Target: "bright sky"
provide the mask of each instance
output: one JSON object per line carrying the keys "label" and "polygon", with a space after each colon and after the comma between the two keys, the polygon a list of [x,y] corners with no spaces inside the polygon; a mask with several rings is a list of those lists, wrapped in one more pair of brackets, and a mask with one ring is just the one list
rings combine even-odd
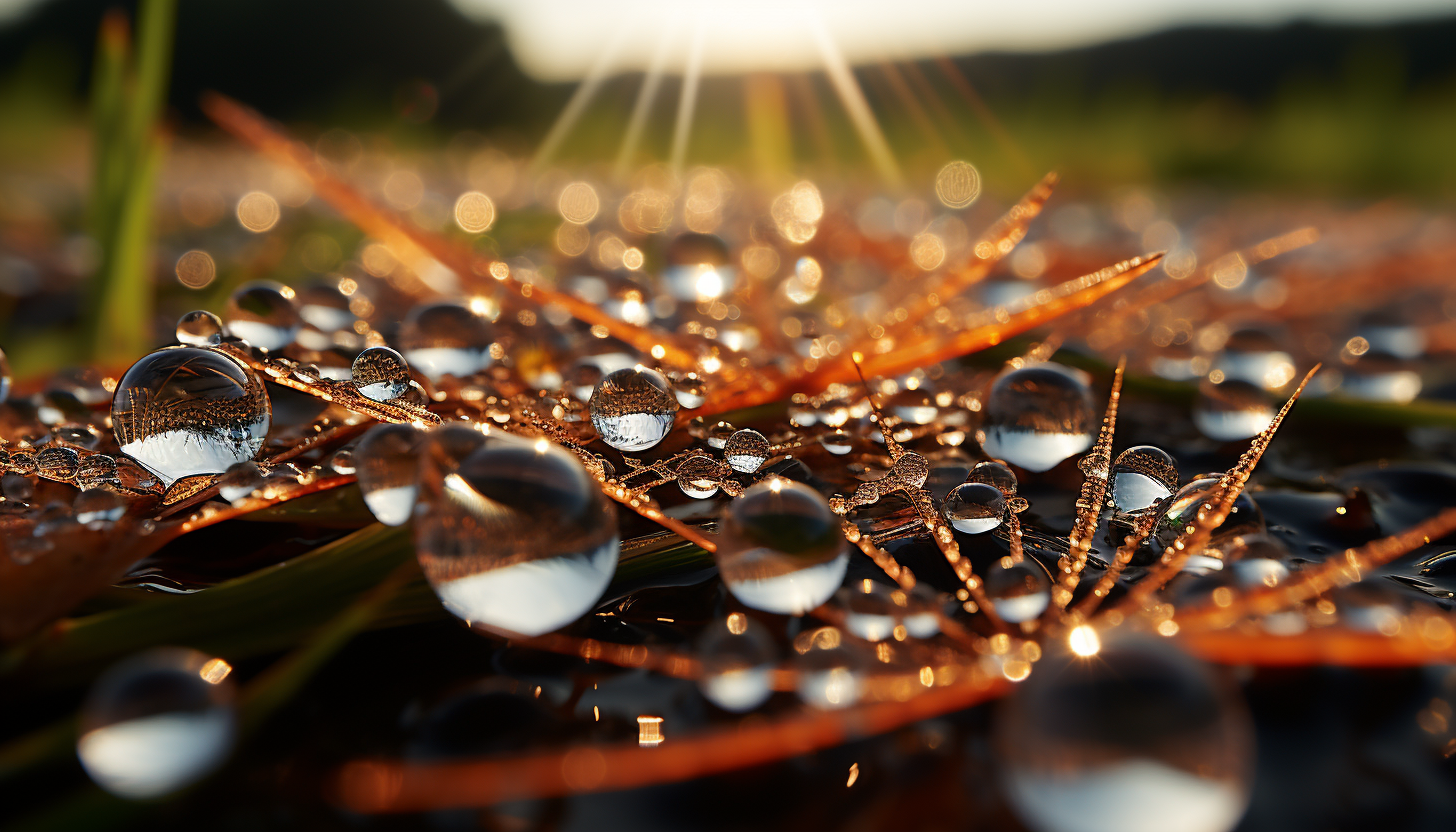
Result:
{"label": "bright sky", "polygon": [[669,72],[683,72],[696,43],[701,43],[701,66],[704,73],[733,73],[758,69],[792,70],[823,66],[823,33],[849,63],[990,50],[1034,51],[1084,45],[1190,23],[1275,24],[1295,19],[1362,22],[1387,21],[1452,12],[1449,0],[1017,0],[656,0],[450,0],[468,16],[503,22],[517,60],[533,75],[546,81],[582,78],[602,60],[610,71],[645,70],[658,59]]}

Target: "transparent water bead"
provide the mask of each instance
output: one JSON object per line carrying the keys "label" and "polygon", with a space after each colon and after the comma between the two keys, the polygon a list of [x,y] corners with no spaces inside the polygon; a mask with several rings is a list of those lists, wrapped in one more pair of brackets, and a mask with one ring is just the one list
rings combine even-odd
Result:
{"label": "transparent water bead", "polygon": [[1252,726],[1241,699],[1204,665],[1164,641],[1128,640],[1106,644],[1092,657],[1046,657],[1003,705],[994,728],[1004,788],[1020,819],[1037,832],[1226,832],[1238,822],[1249,802],[1252,767]]}
{"label": "transparent water bead", "polygon": [[76,482],[79,488],[86,489],[95,488],[118,480],[118,468],[116,458],[106,454],[92,454],[81,460],[76,476]]}
{"label": "transparent water bead", "polygon": [[292,343],[301,325],[301,319],[292,299],[292,289],[271,281],[254,281],[239,287],[229,298],[224,317],[228,332],[257,348],[276,352]]}
{"label": "transparent water bead", "polygon": [[354,461],[359,489],[365,504],[378,521],[386,525],[397,526],[408,522],[414,510],[417,495],[418,455],[422,432],[409,424],[382,424],[373,427],[361,437],[354,450]]}
{"label": "transparent water bead", "polygon": [[[866,579],[850,587],[840,589],[836,594],[836,602],[845,609],[844,629],[859,638],[872,643],[892,638],[902,640],[907,637],[924,638],[932,636],[940,630],[933,599],[916,591],[908,592],[898,586],[890,586]],[[897,635],[896,628],[903,628]]]}
{"label": "transparent water bead", "polygon": [[976,482],[988,484],[997,488],[1008,498],[1016,495],[1018,487],[1018,480],[1015,474],[1008,466],[997,460],[986,460],[975,464],[965,479],[966,482]]}
{"label": "transparent water bead", "polygon": [[271,421],[271,403],[263,385],[252,371],[223,353],[192,347],[169,347],[149,354],[130,367],[116,387],[111,410],[114,432],[121,451],[158,476],[169,487],[177,478],[206,473],[222,473],[235,463],[252,459],[261,449]]}
{"label": "transparent water bead", "polygon": [[807,486],[780,478],[773,478],[754,485],[724,507],[715,556],[725,585],[739,601],[752,608],[779,614],[803,614],[825,602],[842,583],[848,564],[847,543],[840,532],[839,522],[822,495]]}
{"label": "transparent water bead", "polygon": [[1228,442],[1249,439],[1270,426],[1277,410],[1263,388],[1242,380],[1232,379],[1220,383],[1202,382],[1193,408],[1192,419],[1199,431],[1209,438],[1217,441]]}
{"label": "transparent water bead", "polygon": [[685,495],[697,499],[705,499],[711,497],[718,492],[723,473],[718,462],[706,456],[691,456],[684,460],[679,466],[676,472],[676,481],[680,489]]}
{"label": "transparent water bead", "polygon": [[445,301],[422,304],[412,308],[401,325],[398,341],[400,351],[409,364],[434,383],[448,375],[464,378],[482,370],[492,362],[490,346],[495,336],[490,320],[459,303]]}
{"label": "transparent water bead", "polygon": [[1008,623],[1018,624],[1036,619],[1047,609],[1050,599],[1051,582],[1046,570],[1037,562],[1028,557],[1016,562],[1009,555],[999,559],[988,567],[983,577],[985,592],[998,616]]}
{"label": "transparent water bead", "polygon": [[351,381],[360,394],[373,401],[386,402],[403,397],[410,389],[410,377],[408,364],[399,352],[384,346],[376,346],[365,349],[354,358],[351,367]]}
{"label": "transparent water bead", "polygon": [[1377,352],[1373,348],[1357,356],[1342,351],[1342,358],[1345,365],[1341,375],[1340,390],[1345,395],[1370,401],[1384,401],[1404,404],[1414,400],[1422,390],[1424,380],[1409,361],[1384,352]]}
{"label": "transparent water bead", "polygon": [[54,441],[60,444],[88,450],[94,450],[99,446],[101,437],[98,431],[88,424],[76,423],[55,426],[51,431],[51,436]]}
{"label": "transparent water bead", "polygon": [[770,442],[760,432],[750,429],[742,429],[733,433],[726,442],[723,449],[725,461],[737,472],[749,474],[755,473],[769,458]]}
{"label": "transparent water bead", "polygon": [[641,451],[658,444],[671,429],[679,405],[662,373],[640,366],[618,370],[607,375],[597,384],[588,403],[591,420],[602,440],[614,448],[628,452]]}
{"label": "transparent water bead", "polygon": [[1098,424],[1092,393],[1082,373],[1059,364],[1041,363],[1005,372],[995,381],[987,398],[985,419],[976,436],[987,454],[1033,472],[1047,471],[1066,459],[1091,447]]}
{"label": "transparent water bead", "polygon": [[845,645],[840,631],[830,626],[801,635],[795,641],[795,650],[800,654],[793,665],[796,671],[796,691],[804,703],[819,709],[832,710],[848,707],[857,703],[863,692],[864,683],[860,657]]}
{"label": "transparent water bead", "polygon": [[841,428],[822,434],[817,438],[826,451],[837,456],[848,454],[853,448],[853,437]]}
{"label": "transparent water bead", "polygon": [[118,494],[108,490],[99,488],[88,488],[77,495],[72,507],[76,522],[86,526],[95,523],[103,524],[116,521],[126,513],[127,504]]}
{"label": "transparent water bead", "polygon": [[1178,488],[1179,478],[1175,460],[1165,451],[1152,445],[1141,445],[1125,449],[1116,459],[1112,468],[1112,498],[1117,511],[1126,514],[1142,511],[1167,498]]}
{"label": "transparent water bead", "polygon": [[754,710],[772,695],[772,676],[777,653],[765,628],[741,612],[733,612],[722,620],[709,625],[698,644],[698,655],[703,670],[698,682],[699,689],[707,699],[725,710],[738,713]]}
{"label": "transparent water bead", "polygon": [[674,374],[669,381],[681,407],[690,410],[700,407],[706,402],[707,388],[704,380],[695,373]]}
{"label": "transparent water bead", "polygon": [[199,780],[214,770],[227,758],[233,743],[235,727],[232,684],[227,678],[231,669],[225,662],[188,649],[156,648],[126,659],[105,672],[93,687],[82,709],[77,755],[91,779],[108,792],[127,799],[149,799],[170,793]]}
{"label": "transparent water bead", "polygon": [[452,471],[421,477],[421,508],[415,523],[416,548],[421,567],[446,609],[464,620],[513,633],[537,635],[562,627],[589,611],[609,583],[617,564],[619,544],[615,515],[597,485],[576,457],[545,439],[529,440],[493,431]]}
{"label": "transparent water bead", "polygon": [[[1142,552],[1133,560],[1135,564],[1147,563],[1158,557],[1194,524],[1202,506],[1211,502],[1221,478],[1219,474],[1207,474],[1194,478],[1163,503],[1160,512]],[[1246,491],[1242,491],[1235,500],[1225,521],[1213,534],[1218,537],[1263,532],[1263,514]]]}
{"label": "transparent water bead", "polygon": [[199,347],[214,346],[221,343],[224,333],[222,320],[216,315],[206,310],[196,310],[185,314],[178,319],[175,332],[176,341],[184,345]]}
{"label": "transparent water bead", "polygon": [[731,254],[726,243],[715,235],[689,232],[681,234],[670,243],[666,252],[667,265],[663,272],[663,283],[669,294],[681,302],[711,301],[722,296],[732,288],[736,275],[731,263]]}
{"label": "transparent water bead", "polygon": [[80,462],[80,456],[77,450],[69,447],[60,446],[43,448],[36,456],[36,470],[39,475],[48,479],[59,480],[69,480],[74,478],[77,474]]}
{"label": "transparent water bead", "polygon": [[946,520],[955,530],[968,534],[978,534],[991,531],[1001,525],[1006,513],[1006,495],[994,486],[978,482],[967,482],[952,489],[941,506]]}
{"label": "transparent water bead", "polygon": [[1260,326],[1245,326],[1233,331],[1226,340],[1221,351],[1213,358],[1211,372],[1220,373],[1222,378],[1240,380],[1270,390],[1282,387],[1293,379],[1295,371],[1293,358],[1281,348],[1276,331]]}
{"label": "transparent water bead", "polygon": [[220,497],[232,504],[237,505],[251,496],[264,485],[265,476],[261,468],[254,462],[250,460],[231,465],[218,482],[218,492]]}
{"label": "transparent water bead", "polygon": [[911,425],[926,425],[935,421],[940,414],[940,409],[936,402],[933,392],[921,388],[903,390],[890,397],[885,404],[886,412]]}

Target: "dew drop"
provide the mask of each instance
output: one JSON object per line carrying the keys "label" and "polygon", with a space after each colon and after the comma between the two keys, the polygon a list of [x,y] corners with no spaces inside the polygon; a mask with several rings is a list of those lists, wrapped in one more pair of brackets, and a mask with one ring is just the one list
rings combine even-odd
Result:
{"label": "dew drop", "polygon": [[[1183,534],[1190,525],[1194,524],[1201,507],[1212,500],[1222,476],[1215,474],[1206,474],[1192,480],[1161,504],[1161,512],[1145,545],[1132,562],[1136,565],[1142,565],[1156,559]],[[1227,519],[1213,534],[1217,536],[1262,532],[1264,523],[1262,513],[1247,492],[1243,491],[1235,500]]]}
{"label": "dew drop", "polygon": [[851,435],[841,429],[837,429],[823,434],[818,437],[820,443],[829,453],[839,456],[848,454],[853,448]]}
{"label": "dew drop", "polygon": [[108,490],[99,488],[89,488],[79,493],[74,501],[73,510],[76,521],[84,526],[95,523],[102,524],[116,521],[124,515],[127,507],[125,501],[117,494]]}
{"label": "dew drop", "polygon": [[1152,445],[1141,445],[1128,448],[1118,455],[1112,469],[1112,498],[1118,513],[1129,514],[1145,510],[1171,495],[1178,487],[1179,478],[1175,460],[1165,451]]}
{"label": "dew drop", "polygon": [[1261,326],[1244,326],[1231,332],[1219,353],[1213,357],[1211,371],[1226,379],[1243,381],[1270,390],[1282,387],[1293,379],[1295,371],[1292,357],[1280,347],[1278,335],[1275,331]]}
{"label": "dew drop", "polygon": [[364,502],[376,519],[385,525],[398,526],[408,522],[414,509],[417,493],[418,455],[422,434],[416,427],[403,424],[381,424],[372,428],[361,437],[354,450],[357,481]]}
{"label": "dew drop", "polygon": [[922,388],[911,390],[903,390],[890,397],[885,406],[886,412],[909,424],[918,426],[930,424],[938,418],[940,411],[931,392]]}
{"label": "dew drop", "polygon": [[118,477],[118,468],[116,458],[106,454],[91,454],[82,459],[78,468],[76,476],[77,485],[83,489],[95,488],[104,484],[116,482]]}
{"label": "dew drop", "polygon": [[796,691],[803,702],[815,708],[825,710],[835,710],[855,705],[863,693],[864,681],[859,656],[844,644],[842,635],[834,628],[823,628],[814,633],[806,650],[795,660],[796,680]]}
{"label": "dew drop", "polygon": [[1041,363],[1006,372],[997,378],[987,398],[985,422],[977,432],[977,437],[986,453],[1032,472],[1047,471],[1069,457],[1083,452],[1092,446],[1097,419],[1091,391],[1082,373],[1055,363]]}
{"label": "dew drop", "polygon": [[400,353],[388,347],[377,346],[365,349],[353,360],[351,368],[352,383],[361,395],[373,401],[386,402],[403,397],[410,389],[410,377],[408,364]]}
{"label": "dew drop", "polygon": [[590,398],[589,405],[591,421],[604,442],[616,449],[629,452],[641,451],[658,444],[670,430],[679,407],[676,397],[671,393],[667,380],[657,371],[640,366],[611,372],[598,383]]}
{"label": "dew drop", "polygon": [[51,435],[54,440],[61,444],[88,450],[95,450],[100,443],[101,438],[99,432],[88,424],[70,423],[57,426],[51,430]]}
{"label": "dew drop", "polygon": [[704,456],[691,456],[684,460],[679,466],[676,472],[676,481],[683,494],[696,499],[705,499],[711,497],[718,492],[721,478],[723,473],[715,460]]}
{"label": "dew drop", "polygon": [[228,665],[197,652],[178,648],[156,648],[122,661],[105,672],[96,683],[82,708],[77,754],[91,779],[111,794],[130,799],[147,799],[173,792],[206,776],[224,761],[232,748],[235,730],[232,685],[227,679]]}
{"label": "dew drop", "polygon": [[79,453],[73,448],[60,446],[43,448],[36,456],[36,470],[39,475],[48,479],[65,481],[73,479],[77,474],[80,462]]}
{"label": "dew drop", "polygon": [[991,564],[983,576],[985,592],[998,616],[1006,622],[1016,624],[1036,619],[1047,609],[1050,599],[1051,581],[1045,569],[1029,557],[1016,562],[1008,555]]}
{"label": "dew drop", "polygon": [[291,290],[280,284],[270,281],[254,281],[239,287],[229,298],[225,314],[226,327],[230,334],[247,342],[255,347],[272,352],[280,350],[292,343],[299,329],[301,322],[299,314],[290,298]]}
{"label": "dew drop", "polygon": [[723,447],[724,457],[730,467],[741,473],[751,474],[756,472],[768,458],[770,446],[768,440],[760,432],[750,429],[741,429],[732,434]]}
{"label": "dew drop", "polygon": [[206,310],[196,310],[185,314],[178,319],[175,332],[176,341],[184,345],[198,347],[214,346],[221,343],[223,335],[223,324],[218,316]]}
{"label": "dew drop", "polygon": [[355,473],[356,465],[354,451],[349,448],[341,448],[329,457],[328,466],[333,472],[342,475],[350,475]]}
{"label": "dew drop", "polygon": [[249,460],[234,464],[228,468],[218,482],[218,491],[221,498],[236,506],[251,496],[264,485],[265,477],[262,470],[255,462]]}
{"label": "dew drop", "polygon": [[537,635],[562,627],[589,611],[608,585],[617,565],[619,546],[615,514],[581,463],[570,453],[551,443],[492,433],[451,472],[421,478],[421,510],[415,524],[416,549],[424,573],[447,610],[465,620],[514,633]]}
{"label": "dew drop", "polygon": [[490,320],[459,303],[446,301],[422,304],[411,309],[402,324],[398,340],[400,351],[409,364],[435,383],[448,374],[463,379],[483,369],[493,361],[489,348],[494,339],[494,331]]}
{"label": "dew drop", "polygon": [[726,294],[733,285],[735,272],[731,265],[731,255],[727,245],[721,238],[711,234],[687,232],[673,239],[666,250],[666,266],[663,272],[663,283],[669,294],[681,302],[710,301]]}
{"label": "dew drop", "polygon": [[825,602],[842,583],[848,564],[847,544],[839,530],[838,521],[822,495],[807,486],[776,477],[754,485],[724,507],[716,555],[721,577],[734,596],[749,607],[777,614],[803,614]]}
{"label": "dew drop", "polygon": [[1007,500],[1006,495],[994,486],[979,482],[967,482],[953,488],[947,496],[943,504],[943,513],[948,523],[956,530],[968,534],[978,534],[991,531],[1001,525],[1006,514]]}
{"label": "dew drop", "polygon": [[111,408],[114,431],[122,452],[153,472],[168,486],[178,478],[205,473],[223,473],[231,464],[252,459],[260,451],[271,421],[271,405],[264,386],[250,370],[223,353],[191,347],[169,347],[152,353],[135,363],[124,375],[117,387]]}
{"label": "dew drop", "polygon": [[967,475],[965,482],[976,482],[988,484],[997,488],[1008,498],[1016,495],[1018,487],[1018,480],[1014,472],[1004,464],[995,460],[986,460],[976,464]]}
{"label": "dew drop", "polygon": [[772,692],[772,677],[776,655],[774,646],[764,627],[740,612],[736,612],[708,626],[698,645],[698,655],[703,669],[698,681],[699,688],[707,699],[727,711],[741,713],[752,710],[766,701]]}
{"label": "dew drop", "polygon": [[1209,438],[1217,441],[1228,442],[1248,439],[1260,433],[1272,423],[1276,410],[1263,388],[1243,380],[1232,379],[1217,383],[1203,381],[1193,408],[1192,419],[1199,431]]}
{"label": "dew drop", "polygon": [[[25,504],[34,499],[35,491],[35,484],[31,477],[21,473],[8,473],[0,477],[0,495],[8,502]],[[12,466],[14,463],[14,455],[12,455]]]}
{"label": "dew drop", "polygon": [[673,391],[681,407],[690,410],[700,407],[705,403],[707,391],[704,381],[695,373],[674,374],[670,380]]}
{"label": "dew drop", "polygon": [[1249,802],[1252,761],[1252,726],[1242,702],[1206,666],[1164,642],[1129,640],[1104,645],[1094,661],[1068,656],[1044,659],[1003,705],[994,729],[1005,791],[1020,818],[1038,832],[1106,832],[1110,830],[1169,830],[1173,832],[1226,832],[1237,823]]}

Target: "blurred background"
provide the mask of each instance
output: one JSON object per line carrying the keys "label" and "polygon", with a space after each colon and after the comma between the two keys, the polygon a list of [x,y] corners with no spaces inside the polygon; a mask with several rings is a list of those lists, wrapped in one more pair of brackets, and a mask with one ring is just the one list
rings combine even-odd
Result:
{"label": "blurred background", "polygon": [[[487,193],[502,218],[484,245],[523,247],[542,226],[533,191],[560,184],[562,169],[620,181],[650,166],[718,165],[770,188],[806,176],[885,189],[891,196],[927,191],[935,170],[952,158],[971,161],[986,194],[1004,202],[1053,168],[1063,174],[1064,194],[1263,194],[1285,199],[1440,202],[1456,192],[1456,16],[1436,2],[1274,2],[958,3],[924,0],[895,3],[700,3],[471,0],[281,0],[129,3],[112,0],[0,0],[0,336],[20,377],[95,358],[108,349],[138,351],[155,339],[124,324],[155,319],[164,334],[180,311],[221,302],[238,282],[261,273],[286,281],[333,272],[365,243],[356,230],[310,208],[307,185],[263,162],[212,127],[198,106],[205,90],[222,92],[279,121],[395,208],[433,226],[466,188]],[[286,238],[243,233],[233,216],[240,197],[256,190],[275,200],[283,224],[312,215]],[[157,306],[133,302],[143,284],[157,287]]]}

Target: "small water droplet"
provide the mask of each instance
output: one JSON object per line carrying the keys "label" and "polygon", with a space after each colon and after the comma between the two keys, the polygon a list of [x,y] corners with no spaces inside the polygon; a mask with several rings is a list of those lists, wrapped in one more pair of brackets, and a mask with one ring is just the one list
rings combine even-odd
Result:
{"label": "small water droplet", "polygon": [[705,499],[713,496],[719,489],[723,473],[715,460],[704,456],[690,456],[679,465],[676,473],[678,486],[685,495],[698,499]]}
{"label": "small water droplet", "polygon": [[977,463],[966,476],[966,482],[978,482],[988,484],[997,488],[1008,498],[1016,495],[1018,487],[1018,480],[1014,472],[1004,464],[995,460],[988,460]]}
{"label": "small water droplet", "polygon": [[411,309],[401,326],[398,341],[400,351],[409,364],[433,382],[437,382],[448,374],[462,379],[487,367],[493,361],[489,348],[495,337],[491,321],[459,303],[446,301],[422,304]]}
{"label": "small water droplet", "polygon": [[76,521],[84,525],[109,523],[120,519],[126,512],[126,503],[119,495],[106,489],[90,488],[79,493],[73,505],[73,510]]}
{"label": "small water droplet", "polygon": [[133,364],[118,384],[112,404],[112,422],[121,451],[153,472],[168,486],[178,478],[204,473],[221,473],[234,463],[252,459],[260,451],[271,421],[271,403],[263,385],[250,370],[223,353],[191,347],[169,347],[152,353]]}
{"label": "small water droplet", "polygon": [[198,347],[214,346],[221,343],[223,335],[223,324],[218,316],[206,310],[196,310],[185,314],[178,319],[175,334],[176,340],[183,345]]}
{"label": "small water droplet", "polygon": [[80,457],[77,450],[69,447],[60,446],[43,448],[36,456],[36,469],[38,474],[48,479],[59,480],[70,480],[76,476],[80,462]]}
{"label": "small water droplet", "polygon": [[853,448],[851,435],[841,429],[836,429],[832,431],[822,434],[818,438],[825,450],[832,454],[841,456],[849,453]]}
{"label": "small water droplet", "polygon": [[1143,511],[1171,495],[1178,488],[1179,476],[1175,461],[1166,451],[1151,445],[1140,445],[1126,449],[1117,457],[1112,469],[1112,499],[1118,512],[1125,514]]}
{"label": "small water droplet", "polygon": [[102,485],[116,482],[118,469],[116,458],[106,454],[91,454],[81,460],[76,476],[76,481],[79,488],[86,489],[95,488]]}
{"label": "small water droplet", "polygon": [[446,609],[462,619],[515,633],[537,635],[562,627],[589,611],[610,581],[616,567],[619,549],[615,514],[581,463],[571,454],[552,443],[493,433],[453,471],[421,478],[421,510],[415,524],[416,549],[422,569]]}
{"label": "small water droplet", "polygon": [[983,576],[984,590],[996,613],[1004,621],[1015,624],[1033,620],[1045,611],[1050,602],[1051,581],[1045,569],[1030,557],[1015,562],[1009,556],[998,559],[990,565]]}
{"label": "small water droplet", "polygon": [[681,407],[689,410],[701,407],[706,401],[707,389],[703,380],[695,373],[678,374],[671,376],[670,381],[674,393]]}
{"label": "small water droplet", "polygon": [[809,643],[808,649],[795,659],[796,691],[803,702],[814,708],[832,710],[848,707],[857,703],[863,693],[864,681],[860,657],[844,644],[840,633],[832,628],[822,628]]}
{"label": "small water droplet", "polygon": [[837,518],[821,495],[807,486],[787,480],[773,479],[757,483],[725,506],[721,521],[716,558],[723,581],[738,600],[753,608],[780,614],[802,614],[822,604],[841,585],[848,563],[847,543],[840,532]]}
{"label": "small water droplet", "polygon": [[351,370],[353,384],[360,394],[374,401],[385,402],[400,398],[410,389],[410,377],[408,364],[400,353],[388,347],[376,346],[364,350],[353,360]]}
{"label": "small water droplet", "polygon": [[760,432],[750,429],[742,429],[733,433],[723,446],[724,458],[733,469],[741,473],[751,474],[757,471],[769,457],[770,443]]}
{"label": "small water droplet", "polygon": [[77,752],[83,766],[94,782],[114,795],[130,799],[147,799],[173,792],[206,776],[225,760],[232,747],[235,730],[232,686],[225,676],[230,668],[224,663],[194,651],[177,648],[155,648],[125,660],[106,671],[95,684],[83,706]]}
{"label": "small water droplet", "polygon": [[889,398],[885,405],[885,412],[911,425],[926,425],[935,421],[941,413],[932,392],[922,388],[902,390]]}
{"label": "small water droplet", "polygon": [[1248,439],[1258,434],[1271,424],[1277,411],[1264,388],[1242,380],[1231,379],[1216,384],[1205,380],[1200,386],[1198,396],[1194,404],[1192,418],[1196,427],[1206,436],[1217,441],[1228,442]]}
{"label": "small water droplet", "polygon": [[703,669],[698,681],[699,688],[705,697],[719,707],[735,713],[747,712],[761,705],[772,694],[772,678],[776,653],[773,643],[762,625],[740,612],[728,614],[727,619],[710,624],[698,645],[698,654]]}
{"label": "small water droplet", "polygon": [[994,486],[979,482],[966,482],[951,490],[943,504],[943,512],[947,522],[956,530],[968,534],[978,534],[990,531],[1000,526],[1006,514],[1007,502],[1006,495]]}
{"label": "small water droplet", "polygon": [[727,244],[719,237],[711,234],[686,232],[673,239],[666,251],[666,266],[662,273],[663,283],[669,294],[679,301],[689,303],[712,300],[721,297],[731,289],[736,274]]}
{"label": "small water droplet", "polygon": [[671,429],[679,404],[661,373],[643,366],[611,372],[599,382],[592,394],[589,403],[591,421],[604,442],[618,450],[632,452],[644,450],[658,444]]}
{"label": "small water droplet", "polygon": [[1047,471],[1069,457],[1083,452],[1092,446],[1097,422],[1092,394],[1083,374],[1073,369],[1052,363],[1041,363],[1005,372],[997,378],[987,398],[985,422],[977,432],[977,437],[986,453],[1032,472]]}
{"label": "small water droplet", "polygon": [[[417,493],[418,452],[423,435],[416,427],[403,424],[376,425],[362,436],[354,450],[357,479],[362,498],[374,517],[385,525],[398,526],[408,521],[414,509]],[[479,438],[478,432],[469,431]]]}
{"label": "small water droplet", "polygon": [[355,473],[356,465],[353,449],[343,448],[337,451],[329,458],[328,467],[335,473],[342,475],[349,475]]}
{"label": "small water droplet", "polygon": [[256,347],[271,352],[280,350],[292,343],[301,325],[301,319],[289,295],[291,291],[282,285],[271,281],[254,281],[239,287],[229,298],[224,317],[228,333]]}
{"label": "small water droplet", "polygon": [[95,450],[101,439],[99,432],[89,424],[75,423],[70,423],[52,427],[51,434],[54,441],[61,444],[88,450]]}
{"label": "small water droplet", "polygon": [[5,501],[24,504],[34,499],[35,491],[35,483],[30,476],[18,473],[6,473],[0,480],[0,494],[3,494]]}
{"label": "small water droplet", "polygon": [[219,497],[236,506],[250,497],[263,486],[265,479],[262,469],[254,462],[250,460],[237,463],[229,467],[218,482]]}

